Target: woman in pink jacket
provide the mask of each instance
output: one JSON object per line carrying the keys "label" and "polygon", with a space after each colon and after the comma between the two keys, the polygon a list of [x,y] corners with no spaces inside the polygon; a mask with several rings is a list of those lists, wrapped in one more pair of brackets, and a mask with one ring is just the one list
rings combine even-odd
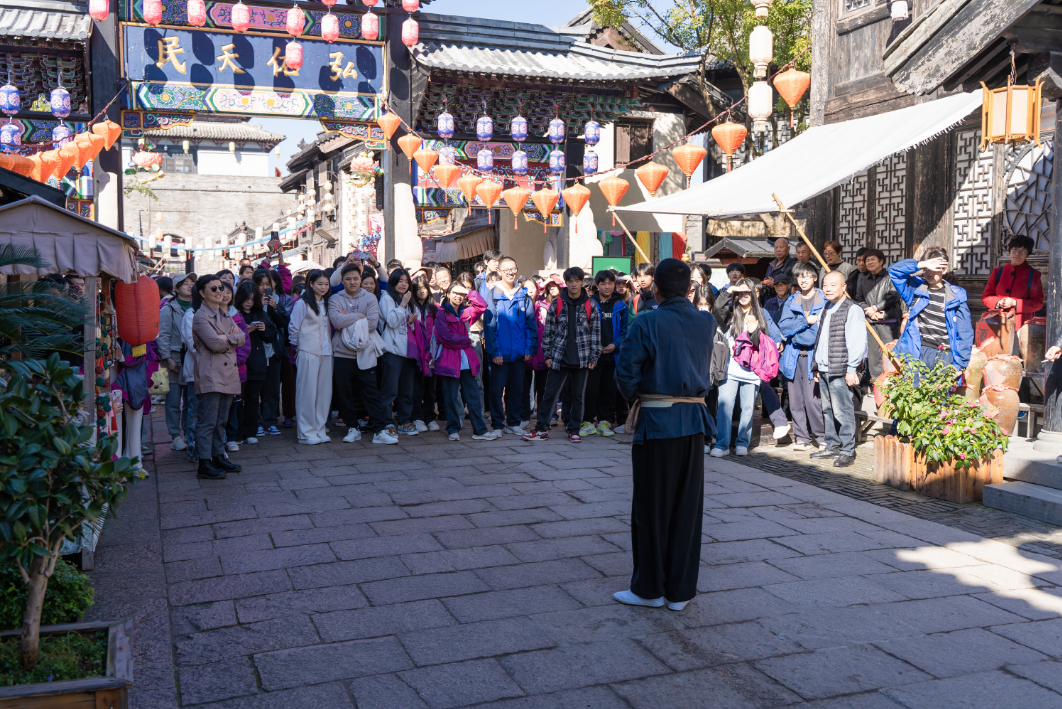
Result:
{"label": "woman in pink jacket", "polygon": [[467,407],[468,415],[472,422],[473,432],[472,440],[481,441],[496,440],[501,434],[500,430],[488,431],[483,414],[483,403],[476,377],[479,373],[481,364],[469,336],[469,327],[486,311],[486,304],[480,295],[455,281],[447,289],[445,299],[435,318],[434,333],[436,348],[434,372],[440,378],[446,412],[449,441],[459,441],[463,409]]}

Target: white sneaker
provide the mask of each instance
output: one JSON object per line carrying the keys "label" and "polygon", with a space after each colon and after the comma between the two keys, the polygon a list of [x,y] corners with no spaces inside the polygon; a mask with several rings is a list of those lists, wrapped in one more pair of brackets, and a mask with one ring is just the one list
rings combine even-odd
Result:
{"label": "white sneaker", "polygon": [[578,432],[580,436],[584,438],[590,436],[599,435],[599,432],[593,424],[589,422],[583,422]]}
{"label": "white sneaker", "polygon": [[260,438],[266,436],[267,434],[266,430],[261,426],[259,426],[256,435]]}
{"label": "white sneaker", "polygon": [[361,440],[361,431],[356,427],[350,427],[346,435],[343,439],[343,442],[351,443]]}
{"label": "white sneaker", "polygon": [[521,421],[519,425],[520,428],[526,431],[530,430],[530,420],[526,420],[528,421]]}
{"label": "white sneaker", "polygon": [[710,453],[710,457],[720,458],[724,457],[728,455],[729,451],[728,449],[716,448],[713,447]]}
{"label": "white sneaker", "polygon": [[748,448],[746,447],[737,446],[735,450],[737,456],[748,456]]}
{"label": "white sneaker", "polygon": [[527,430],[526,430],[520,426],[514,427],[510,427],[506,426],[503,430],[504,433],[522,436],[527,434]]}
{"label": "white sneaker", "polygon": [[253,445],[258,443],[258,439],[254,437],[250,437],[244,440],[245,445],[246,444]]}
{"label": "white sneaker", "polygon": [[628,590],[617,592],[612,597],[619,602],[628,605],[642,606],[656,608],[663,607],[667,601],[662,597],[655,599],[645,599],[638,596],[628,589]]}
{"label": "white sneaker", "polygon": [[779,440],[785,437],[789,433],[791,429],[791,425],[787,422],[785,425],[775,428],[772,435],[773,435],[774,440]]}
{"label": "white sneaker", "polygon": [[625,433],[625,425],[621,425],[616,427],[613,431],[614,433],[621,434]]}
{"label": "white sneaker", "polygon": [[712,451],[712,446],[706,445],[704,447],[704,454],[706,455],[710,454],[711,449]]}
{"label": "white sneaker", "polygon": [[610,427],[609,421],[602,421],[597,425],[597,429],[600,434],[605,437],[610,437],[614,436],[614,434]]}
{"label": "white sneaker", "polygon": [[226,444],[226,450],[230,452],[234,452],[239,451],[239,445],[234,441],[228,441]]}
{"label": "white sneaker", "polygon": [[491,441],[495,440],[501,436],[502,432],[498,430],[488,431],[486,434],[480,435],[473,434],[472,440],[479,441]]}
{"label": "white sneaker", "polygon": [[439,431],[440,427],[436,421],[432,420],[427,424],[427,430],[432,432]]}
{"label": "white sneaker", "polygon": [[690,601],[685,601],[683,602],[668,602],[667,605],[668,609],[672,611],[680,611],[684,609],[688,605]]}
{"label": "white sneaker", "polygon": [[182,451],[187,449],[187,444],[184,438],[179,437],[172,440],[171,445],[171,449],[175,451]]}
{"label": "white sneaker", "polygon": [[806,451],[810,449],[816,449],[813,445],[805,443],[798,442],[792,446],[791,450],[798,452],[802,452]]}
{"label": "white sneaker", "polygon": [[322,442],[320,438],[312,437],[300,442],[304,445],[316,445]]}
{"label": "white sneaker", "polygon": [[398,439],[396,435],[392,435],[386,430],[374,434],[373,441],[374,444],[394,445],[398,443]]}
{"label": "white sneaker", "polygon": [[428,428],[423,421],[417,420],[413,422],[415,427],[418,432],[424,432],[428,431]]}
{"label": "white sneaker", "polygon": [[460,437],[459,433],[453,433],[448,436],[449,441],[460,441]]}

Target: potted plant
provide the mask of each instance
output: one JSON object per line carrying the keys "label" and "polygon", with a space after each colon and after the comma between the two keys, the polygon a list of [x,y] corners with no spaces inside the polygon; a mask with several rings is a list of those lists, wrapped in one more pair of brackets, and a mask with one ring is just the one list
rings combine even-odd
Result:
{"label": "potted plant", "polygon": [[[82,399],[82,378],[54,353],[46,360],[16,360],[0,363],[0,510],[0,565],[14,565],[27,590],[21,628],[0,632],[0,648],[11,654],[11,644],[17,642],[19,667],[0,666],[0,706],[55,706],[57,695],[84,695],[77,699],[97,701],[93,706],[124,706],[126,688],[131,684],[130,621],[40,626],[50,577],[54,574],[63,540],[79,533],[83,524],[96,521],[106,508],[112,509],[123,500],[136,474],[129,458],[116,458],[116,436],[95,437],[96,430],[91,415],[78,414],[78,406]],[[50,662],[57,671],[41,675]],[[64,702],[78,704],[73,697],[64,697]],[[48,655],[53,648],[62,658]],[[42,653],[42,635],[47,639]]]}
{"label": "potted plant", "polygon": [[896,436],[879,436],[874,443],[874,476],[876,480],[901,489],[914,490],[926,495],[955,502],[968,502],[982,499],[984,485],[1002,482],[1003,467],[1002,455],[1010,440],[992,416],[992,412],[956,393],[959,371],[952,365],[940,361],[931,369],[918,359],[908,356],[903,358],[903,371],[885,378],[880,387],[885,397],[884,410],[896,420]]}

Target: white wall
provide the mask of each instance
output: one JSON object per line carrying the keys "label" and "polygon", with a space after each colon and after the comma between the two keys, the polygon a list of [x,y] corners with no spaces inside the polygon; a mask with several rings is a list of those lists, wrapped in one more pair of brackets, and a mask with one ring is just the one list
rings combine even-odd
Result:
{"label": "white wall", "polygon": [[206,148],[201,146],[198,151],[197,172],[201,175],[257,177],[269,177],[268,153],[264,152],[257,148],[244,150],[237,148],[234,154],[225,149]]}

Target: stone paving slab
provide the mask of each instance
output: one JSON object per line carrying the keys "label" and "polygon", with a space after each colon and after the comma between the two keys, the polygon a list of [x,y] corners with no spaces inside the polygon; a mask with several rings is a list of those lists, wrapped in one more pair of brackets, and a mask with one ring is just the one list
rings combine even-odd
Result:
{"label": "stone paving slab", "polygon": [[860,471],[842,476],[775,449],[740,459],[707,459],[699,596],[682,612],[621,606],[610,595],[630,585],[630,445],[614,439],[527,443],[508,436],[495,442],[449,442],[441,432],[402,438],[398,446],[332,443],[311,448],[294,444],[290,429],[231,455],[245,470],[220,482],[197,481],[184,453],[170,451],[163,425],[155,420],[153,474],[105,528],[98,560],[96,617],[134,616],[135,672],[130,707],[454,709],[473,706],[521,709],[799,706],[868,709],[891,707],[1062,707],[1062,563],[1043,542],[1059,532],[1015,516],[1001,517],[979,506],[952,506],[869,483]]}

